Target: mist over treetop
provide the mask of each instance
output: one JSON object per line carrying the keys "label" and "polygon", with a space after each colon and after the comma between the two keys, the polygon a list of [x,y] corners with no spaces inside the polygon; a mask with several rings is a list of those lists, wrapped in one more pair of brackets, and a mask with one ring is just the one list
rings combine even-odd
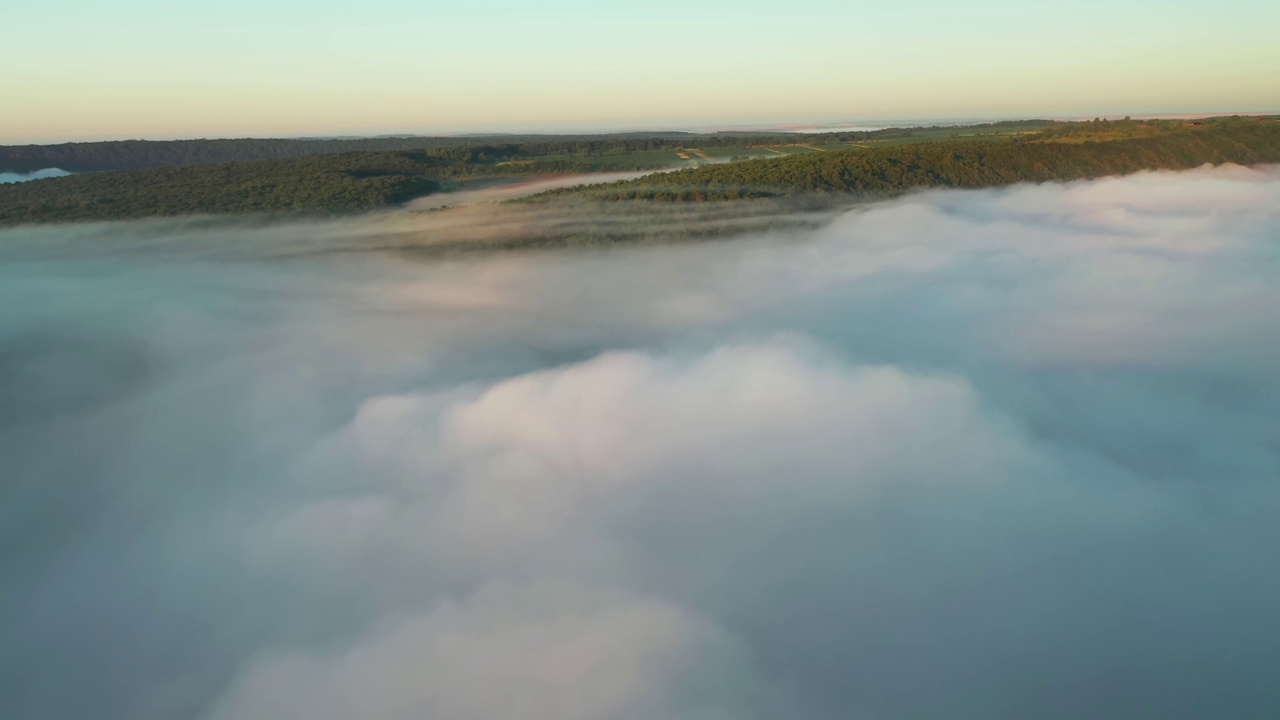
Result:
{"label": "mist over treetop", "polygon": [[[1205,164],[1237,163],[1245,165],[1280,162],[1280,121],[1265,119],[1233,119],[1208,124],[1176,123],[1159,124],[1124,121],[1116,123],[1088,123],[1059,126],[1004,142],[962,140],[852,149],[836,153],[812,153],[762,162],[755,161],[700,167],[576,191],[590,197],[605,200],[644,199],[672,202],[734,199],[809,192],[828,192],[886,196],[917,188],[941,187],[974,189],[1026,182],[1068,181],[1152,170],[1186,169]],[[560,190],[543,197],[567,194],[574,190]]]}
{"label": "mist over treetop", "polygon": [[[366,153],[322,154],[296,158],[93,173],[0,187],[0,224],[105,220],[157,216],[252,213],[318,215],[362,212],[393,207],[419,196],[459,188],[476,179],[647,169],[676,171],[583,191],[561,190],[539,196],[530,202],[558,201],[574,195],[592,202],[635,201],[673,203],[788,197],[801,204],[825,208],[925,187],[983,188],[1021,182],[1061,181],[1160,169],[1180,169],[1227,162],[1250,164],[1280,161],[1280,123],[1263,117],[1196,122],[1128,121],[1040,125],[1010,123],[954,128],[900,129],[819,137],[766,137],[714,136],[718,145],[690,148],[687,140],[626,138],[579,140],[540,144],[494,143]],[[596,235],[594,242],[622,241],[622,237]],[[518,247],[525,232],[504,244]]]}

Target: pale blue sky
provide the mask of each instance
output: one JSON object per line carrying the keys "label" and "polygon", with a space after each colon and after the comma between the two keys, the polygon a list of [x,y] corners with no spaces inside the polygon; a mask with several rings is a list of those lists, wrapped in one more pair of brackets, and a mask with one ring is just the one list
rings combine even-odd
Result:
{"label": "pale blue sky", "polygon": [[734,127],[761,124],[895,119],[1121,115],[1280,110],[1280,3],[1246,0],[1205,3],[1122,0],[1041,4],[1000,0],[966,2],[867,3],[829,0],[652,2],[474,0],[466,3],[396,0],[230,0],[215,3],[148,0],[8,0],[4,9],[5,61],[0,64],[0,143],[139,137],[275,136],[428,132]]}

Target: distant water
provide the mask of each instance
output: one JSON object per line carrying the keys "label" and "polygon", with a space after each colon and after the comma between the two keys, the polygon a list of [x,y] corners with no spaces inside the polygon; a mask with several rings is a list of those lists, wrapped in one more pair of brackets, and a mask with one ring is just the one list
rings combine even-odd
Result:
{"label": "distant water", "polygon": [[57,168],[48,168],[26,173],[18,173],[0,172],[0,184],[6,184],[23,182],[33,180],[72,175],[74,173]]}

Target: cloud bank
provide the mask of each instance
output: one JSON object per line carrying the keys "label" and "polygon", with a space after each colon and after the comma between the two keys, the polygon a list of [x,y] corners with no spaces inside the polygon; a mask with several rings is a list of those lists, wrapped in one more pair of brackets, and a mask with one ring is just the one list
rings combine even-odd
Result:
{"label": "cloud bank", "polygon": [[[1227,167],[978,192],[931,192],[852,210],[816,230],[697,245],[422,260],[386,252],[278,255],[267,241],[345,244],[359,223],[247,229],[236,253],[216,252],[236,230],[134,225],[0,233],[0,458],[0,716],[17,718],[402,719],[881,718],[1271,717],[1280,707],[1279,561],[1280,463],[1280,172]],[[100,233],[129,233],[150,238],[105,252]]]}

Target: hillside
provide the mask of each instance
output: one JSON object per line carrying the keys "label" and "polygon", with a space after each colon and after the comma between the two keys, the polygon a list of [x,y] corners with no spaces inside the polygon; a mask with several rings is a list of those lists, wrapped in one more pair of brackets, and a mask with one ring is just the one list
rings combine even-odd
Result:
{"label": "hillside", "polygon": [[384,153],[325,156],[295,159],[85,174],[0,186],[0,225],[40,222],[103,220],[176,215],[275,212],[354,212],[365,211],[439,191],[440,183],[425,175],[439,171],[445,163],[437,158],[409,153]]}
{"label": "hillside", "polygon": [[598,200],[651,200],[663,202],[699,202],[820,192],[880,196],[926,187],[981,188],[1024,182],[1065,181],[1150,170],[1185,169],[1208,163],[1280,163],[1280,120],[1232,119],[1197,125],[1189,123],[1132,123],[1127,139],[1106,139],[1118,130],[1082,123],[1073,131],[1052,131],[1006,142],[978,141],[936,142],[799,155],[765,161],[753,160],[688,169],[615,184],[563,190],[536,196],[529,201],[547,201],[563,195],[579,195]]}
{"label": "hillside", "polygon": [[[613,156],[688,148],[741,148],[764,145],[783,145],[801,141],[822,144],[870,141],[883,142],[936,139],[940,131],[935,128],[891,128],[877,131],[836,132],[806,135],[772,132],[724,132],[712,133],[660,132],[583,135],[507,135],[447,137],[397,137],[329,139],[203,139],[160,141],[134,140],[31,145],[0,146],[0,172],[27,173],[48,168],[59,168],[73,172],[87,172],[280,159],[359,152],[382,152],[435,149],[496,148],[509,160],[539,157],[576,158]],[[1050,121],[1032,120],[986,124],[946,129],[944,135],[959,132],[996,132],[1015,128],[1050,126]]]}
{"label": "hillside", "polygon": [[[121,219],[198,214],[285,213],[355,213],[388,206],[445,189],[455,180],[476,177],[665,168],[680,164],[687,168],[630,181],[548,192],[522,201],[542,204],[568,198],[597,203],[628,201],[675,203],[797,197],[805,208],[834,207],[853,198],[877,198],[926,187],[981,188],[1024,182],[1064,181],[1158,169],[1185,169],[1208,163],[1280,163],[1280,120],[1272,118],[1232,118],[1200,122],[1128,121],[1057,124],[1036,131],[987,125],[975,140],[970,133],[902,129],[867,142],[799,143],[792,136],[787,144],[645,150],[669,140],[616,137],[599,145],[570,143],[542,148],[573,152],[532,155],[527,145],[497,143],[386,152],[327,154],[295,158],[92,173],[0,186],[0,225]],[[740,144],[760,139],[752,136],[736,138]]]}
{"label": "hillside", "polygon": [[281,159],[360,152],[383,152],[504,146],[510,155],[598,152],[603,149],[645,150],[681,146],[695,136],[684,133],[657,133],[652,135],[578,136],[410,137],[334,139],[204,139],[161,141],[136,140],[30,145],[0,146],[0,172],[24,173],[55,167],[74,172],[90,172]]}

